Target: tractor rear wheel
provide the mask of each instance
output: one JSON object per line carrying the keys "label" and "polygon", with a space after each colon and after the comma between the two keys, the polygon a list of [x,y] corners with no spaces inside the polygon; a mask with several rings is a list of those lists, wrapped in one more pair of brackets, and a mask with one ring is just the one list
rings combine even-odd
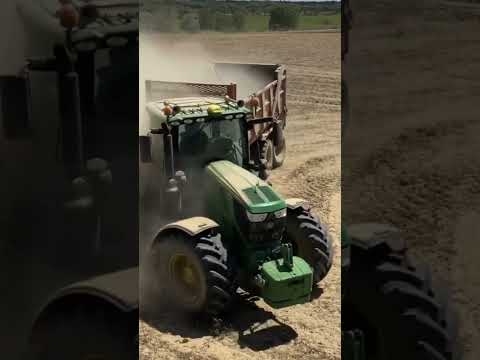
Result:
{"label": "tractor rear wheel", "polygon": [[314,284],[318,283],[326,276],[332,265],[333,253],[332,242],[326,231],[317,218],[307,208],[299,207],[298,209],[287,209],[287,216],[286,241],[292,243],[294,255],[303,258],[313,268],[313,280]]}
{"label": "tractor rear wheel", "polygon": [[165,236],[155,243],[153,251],[156,281],[161,295],[168,305],[179,311],[193,313],[205,313],[211,315],[219,315],[225,311],[231,303],[235,290],[232,282],[233,276],[232,260],[228,259],[227,250],[223,245],[220,234],[203,233],[197,236],[189,236],[184,233],[176,232]]}
{"label": "tractor rear wheel", "polygon": [[345,294],[342,300],[342,331],[362,331],[365,349],[365,359],[374,360],[401,360],[405,359],[418,360],[428,359],[437,360],[449,360],[456,359],[452,347],[455,335],[455,322],[448,310],[444,296],[440,296],[439,289],[432,286],[428,269],[424,266],[413,264],[406,254],[404,246],[393,246],[387,241],[383,241],[371,249],[353,245],[351,249],[351,264],[346,274],[342,275],[342,291],[345,286]]}

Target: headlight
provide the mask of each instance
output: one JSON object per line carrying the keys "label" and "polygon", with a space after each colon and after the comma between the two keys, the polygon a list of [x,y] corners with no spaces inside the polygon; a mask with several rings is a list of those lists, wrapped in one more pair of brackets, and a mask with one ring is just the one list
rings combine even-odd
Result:
{"label": "headlight", "polygon": [[246,212],[247,216],[250,222],[260,222],[265,221],[268,215],[267,213],[259,214],[253,214],[247,211]]}
{"label": "headlight", "polygon": [[276,218],[281,218],[286,217],[287,213],[287,208],[285,208],[281,210],[275,212],[274,214]]}

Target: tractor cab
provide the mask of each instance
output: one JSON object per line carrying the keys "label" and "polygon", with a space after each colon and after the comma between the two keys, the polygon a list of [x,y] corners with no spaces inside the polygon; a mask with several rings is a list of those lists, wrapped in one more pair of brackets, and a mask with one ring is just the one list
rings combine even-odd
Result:
{"label": "tractor cab", "polygon": [[[253,117],[251,112],[242,101],[237,102],[228,97],[203,96],[197,97],[172,98],[148,103],[147,108],[150,118],[150,135],[142,138],[148,140],[147,151],[141,149],[141,153],[146,153],[155,157],[154,162],[160,172],[160,187],[166,190],[166,196],[165,201],[180,205],[165,207],[171,210],[176,209],[181,211],[183,215],[205,215],[205,197],[209,197],[207,192],[199,193],[198,188],[207,188],[210,176],[206,170],[209,165],[218,161],[226,161],[232,165],[252,171],[256,169],[251,165],[248,140],[249,120]],[[181,202],[190,204],[182,207]],[[181,197],[180,204],[178,198]]]}
{"label": "tractor cab", "polygon": [[171,132],[173,149],[178,158],[178,165],[185,170],[202,167],[215,160],[228,160],[237,165],[242,167],[249,163],[248,145],[247,120],[251,113],[242,103],[238,104],[228,98],[208,97],[169,99],[148,104],[147,108],[151,116],[153,129],[167,129]]}

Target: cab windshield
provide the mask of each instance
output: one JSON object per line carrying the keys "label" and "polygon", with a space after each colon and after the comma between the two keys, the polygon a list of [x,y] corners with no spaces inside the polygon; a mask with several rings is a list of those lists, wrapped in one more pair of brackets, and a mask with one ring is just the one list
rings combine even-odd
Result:
{"label": "cab windshield", "polygon": [[228,160],[242,167],[248,156],[248,149],[247,138],[244,127],[244,122],[237,119],[229,120],[209,120],[203,123],[183,124],[178,127],[178,149],[180,157],[193,161],[202,165],[209,162],[217,160]]}

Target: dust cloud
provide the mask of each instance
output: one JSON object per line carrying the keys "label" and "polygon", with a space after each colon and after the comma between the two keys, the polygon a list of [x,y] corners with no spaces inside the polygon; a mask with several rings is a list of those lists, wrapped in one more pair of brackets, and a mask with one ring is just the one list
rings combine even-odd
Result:
{"label": "dust cloud", "polygon": [[145,81],[149,80],[179,82],[221,83],[215,72],[212,60],[207,52],[200,44],[183,40],[179,41],[171,37],[167,37],[163,34],[153,33],[140,33],[139,42],[139,62],[140,66],[139,77],[139,89],[140,111],[139,116],[140,122],[139,126],[140,134],[145,134],[148,130],[148,117],[145,109],[146,101]]}
{"label": "dust cloud", "polygon": [[[276,79],[275,66],[260,67],[256,66],[237,66],[233,67],[216,65],[218,59],[214,59],[207,50],[198,42],[170,34],[144,32],[139,35],[139,62],[140,66],[139,77],[139,98],[140,102],[139,117],[139,131],[140,135],[148,133],[148,117],[145,106],[147,97],[145,85],[146,80],[177,82],[203,83],[214,84],[226,84],[235,83],[237,87],[237,98],[245,99],[262,89]],[[183,96],[189,96],[202,95],[193,93],[190,88]],[[168,93],[163,97],[170,97],[177,94]]]}

